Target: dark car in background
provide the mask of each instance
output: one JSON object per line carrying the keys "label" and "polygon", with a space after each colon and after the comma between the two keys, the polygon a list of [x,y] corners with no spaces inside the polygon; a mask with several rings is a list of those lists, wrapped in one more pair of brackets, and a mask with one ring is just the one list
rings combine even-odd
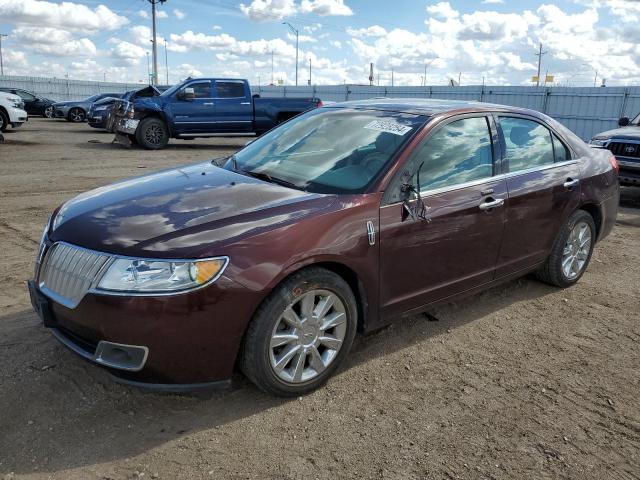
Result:
{"label": "dark car in background", "polygon": [[107,129],[108,118],[113,109],[114,104],[119,99],[112,97],[106,97],[93,103],[89,109],[87,116],[87,120],[90,127],[101,129]]}
{"label": "dark car in background", "polygon": [[29,115],[40,116],[51,118],[53,111],[53,105],[56,101],[45,98],[28,91],[21,89],[9,87],[0,87],[0,91],[15,94],[22,98],[25,105],[25,109]]}
{"label": "dark car in background", "polygon": [[620,166],[620,184],[628,186],[640,186],[640,114],[639,114],[631,120],[627,117],[620,118],[618,124],[620,128],[607,131],[597,134],[591,139],[590,144],[595,147],[605,148],[611,151],[615,156]]}
{"label": "dark car in background", "polygon": [[275,395],[301,395],[323,384],[345,359],[356,333],[374,331],[399,318],[533,272],[546,283],[564,288],[574,285],[587,269],[595,244],[610,234],[616,219],[619,197],[617,164],[610,152],[591,148],[552,118],[530,110],[472,102],[386,99],[342,103],[311,110],[275,128],[221,163],[208,162],[155,173],[86,192],[58,207],[46,225],[29,289],[35,310],[62,344],[128,382],[160,388],[189,388],[228,382],[236,365],[259,387]]}
{"label": "dark car in background", "polygon": [[65,119],[68,121],[76,123],[82,122],[87,118],[87,113],[94,102],[109,97],[119,98],[123,95],[120,93],[102,93],[94,95],[82,100],[74,101],[58,102],[53,105],[53,117]]}
{"label": "dark car in background", "polygon": [[252,94],[247,80],[199,78],[187,80],[170,88],[157,97],[151,98],[137,98],[132,101],[118,103],[116,109],[116,139],[125,144],[135,143],[147,149],[160,149],[166,146],[170,138],[189,139],[214,136],[261,135],[273,127],[303,112],[322,105],[321,99],[313,98],[263,98]]}

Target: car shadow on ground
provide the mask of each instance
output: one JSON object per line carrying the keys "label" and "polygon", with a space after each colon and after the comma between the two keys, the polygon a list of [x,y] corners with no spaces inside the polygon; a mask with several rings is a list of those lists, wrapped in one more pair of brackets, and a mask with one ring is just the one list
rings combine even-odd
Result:
{"label": "car shadow on ground", "polygon": [[[270,410],[293,400],[270,397],[257,389],[239,374],[234,375],[232,387],[228,390],[187,395],[160,394],[116,384],[106,372],[82,360],[57,343],[40,324],[33,312],[27,310],[0,318],[0,325],[5,332],[0,343],[0,377],[5,384],[0,399],[0,432],[0,450],[4,459],[0,471],[11,471],[20,474],[39,472],[52,472],[132,457],[163,444],[200,431],[207,430]],[[515,303],[541,298],[557,290],[529,278],[524,278],[467,298],[455,304],[448,304],[433,310],[427,315],[415,315],[364,337],[358,337],[346,363],[327,387],[312,394],[325,398],[331,395],[331,382],[338,382],[345,372],[380,356],[401,350],[421,341],[427,350],[455,329],[471,322],[485,321],[487,316]]]}

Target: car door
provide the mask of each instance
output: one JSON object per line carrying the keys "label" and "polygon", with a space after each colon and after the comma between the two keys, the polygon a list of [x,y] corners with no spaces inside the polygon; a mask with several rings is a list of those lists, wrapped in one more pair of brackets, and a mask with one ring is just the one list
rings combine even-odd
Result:
{"label": "car door", "polygon": [[[506,183],[495,160],[499,147],[492,117],[483,114],[451,118],[438,126],[413,151],[405,164],[386,190],[380,212],[380,290],[381,312],[383,320],[492,281],[501,243],[505,220]],[[420,174],[420,190],[425,209],[424,220],[410,216],[408,209],[415,209],[419,202],[416,198],[403,203],[402,184],[416,184],[418,170]]]}
{"label": "car door", "polygon": [[245,82],[240,80],[217,80],[215,84],[216,96],[215,94],[216,126],[217,130],[231,132],[246,132],[253,131],[253,108],[250,91],[247,91]]}
{"label": "car door", "polygon": [[504,276],[528,269],[545,260],[549,253],[562,224],[579,205],[580,191],[580,161],[554,131],[537,119],[520,115],[502,114],[496,117],[504,159],[508,192],[507,219],[503,244],[497,266],[497,276]]}
{"label": "car door", "polygon": [[[197,80],[186,84],[172,97],[171,106],[174,124],[177,133],[193,134],[198,133],[209,133],[215,131],[215,123],[216,119],[215,106],[212,89],[212,82],[209,80]],[[190,88],[194,90],[194,97],[190,99],[185,98],[183,94],[186,88]]]}

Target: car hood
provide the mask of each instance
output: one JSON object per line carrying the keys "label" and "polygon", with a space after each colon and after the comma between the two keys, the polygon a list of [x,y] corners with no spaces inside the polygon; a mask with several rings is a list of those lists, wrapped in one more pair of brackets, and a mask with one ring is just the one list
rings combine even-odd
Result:
{"label": "car hood", "polygon": [[164,171],[99,188],[82,194],[62,205],[54,216],[49,236],[52,241],[64,241],[90,249],[123,255],[162,258],[197,258],[219,253],[223,245],[276,228],[282,227],[297,221],[304,217],[328,208],[335,203],[335,196],[308,193],[266,182],[217,167],[208,162]]}
{"label": "car hood", "polygon": [[133,99],[134,104],[134,108],[140,110],[144,109],[151,110],[161,110],[162,106],[162,102],[161,97],[158,96],[154,97],[137,97]]}
{"label": "car hood", "polygon": [[0,95],[5,98],[9,101],[14,102],[22,102],[22,98],[14,94],[9,93],[5,92],[0,92]]}
{"label": "car hood", "polygon": [[615,137],[618,138],[625,138],[640,139],[640,127],[636,126],[627,126],[625,127],[619,128],[607,131],[598,134],[593,138],[603,139],[607,139]]}

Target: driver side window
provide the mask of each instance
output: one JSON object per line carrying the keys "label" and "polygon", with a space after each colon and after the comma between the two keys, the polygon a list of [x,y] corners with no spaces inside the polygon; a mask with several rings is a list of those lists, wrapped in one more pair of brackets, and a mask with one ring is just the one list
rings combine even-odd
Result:
{"label": "driver side window", "polygon": [[390,203],[401,201],[401,184],[406,183],[416,184],[419,169],[420,188],[422,192],[456,185],[493,176],[493,152],[488,119],[483,116],[462,119],[445,124],[420,144],[411,155],[401,174],[396,179],[391,186]]}
{"label": "driver side window", "polygon": [[194,92],[194,96],[196,99],[201,98],[212,98],[211,91],[211,82],[196,82],[198,83],[193,83],[186,86],[186,88],[193,88]]}

